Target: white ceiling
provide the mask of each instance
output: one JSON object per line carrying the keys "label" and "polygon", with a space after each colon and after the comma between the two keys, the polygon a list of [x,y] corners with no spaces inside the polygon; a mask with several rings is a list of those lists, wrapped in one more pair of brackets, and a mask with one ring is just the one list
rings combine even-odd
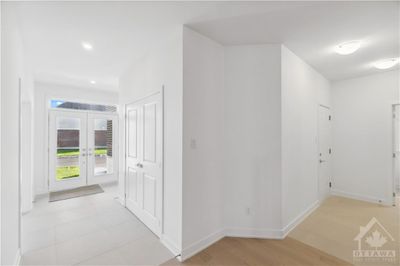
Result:
{"label": "white ceiling", "polygon": [[[399,13],[398,2],[263,2],[135,2],[23,2],[18,4],[19,16],[25,47],[34,75],[37,80],[110,90],[118,90],[118,79],[128,66],[145,55],[154,44],[168,37],[169,29],[178,25],[185,24],[197,31],[225,45],[268,43],[283,43],[327,78],[335,80],[364,75],[377,72],[370,64],[378,59],[399,56]],[[364,40],[364,44],[358,52],[349,56],[340,56],[333,53],[333,46],[338,43],[356,39]],[[82,49],[80,41],[87,41],[93,44],[94,50],[89,52]],[[89,80],[97,80],[96,85],[90,85]]]}
{"label": "white ceiling", "polygon": [[[292,7],[290,5],[280,10],[195,23],[191,25],[193,29],[225,45],[268,43],[282,43],[307,62],[327,78],[331,80],[338,80],[375,73],[378,71],[370,64],[377,60],[388,58],[399,57],[399,2],[350,2],[335,2],[313,3],[308,5]],[[336,44],[353,40],[362,40],[362,47],[354,54],[345,56],[336,54],[334,48]]]}

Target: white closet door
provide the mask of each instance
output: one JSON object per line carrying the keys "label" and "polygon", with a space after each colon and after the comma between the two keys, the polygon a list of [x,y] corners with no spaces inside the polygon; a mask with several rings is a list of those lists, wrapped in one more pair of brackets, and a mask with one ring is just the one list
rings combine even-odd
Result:
{"label": "white closet door", "polygon": [[137,217],[157,235],[160,236],[161,232],[162,200],[162,172],[163,166],[162,162],[163,142],[162,131],[163,124],[162,101],[161,92],[137,102],[127,105],[126,110],[126,205]]}

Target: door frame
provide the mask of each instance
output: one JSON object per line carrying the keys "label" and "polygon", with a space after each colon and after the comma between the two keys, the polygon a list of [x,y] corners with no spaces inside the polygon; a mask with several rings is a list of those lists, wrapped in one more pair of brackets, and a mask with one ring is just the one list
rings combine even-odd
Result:
{"label": "door frame", "polygon": [[[321,163],[319,162],[320,158],[319,154],[320,154],[320,127],[320,122],[319,118],[320,114],[320,108],[324,108],[328,110],[329,110],[330,116],[332,116],[332,111],[331,107],[322,104],[318,104],[317,109],[317,150],[318,170],[318,177],[317,181],[318,189],[318,199],[320,202],[327,198],[332,192],[332,188],[330,185],[328,195],[324,197],[321,196],[320,189],[320,185],[321,179],[320,181],[321,171]],[[332,173],[330,173],[329,178],[329,183],[332,184]],[[332,161],[331,157],[329,162],[332,167]],[[331,128],[331,138],[332,136],[332,126]],[[332,145],[334,143],[331,143],[331,147]]]}
{"label": "door frame", "polygon": [[[50,192],[50,133],[50,114],[54,112],[59,112],[80,113],[84,113],[88,116],[90,114],[96,114],[105,116],[111,116],[115,117],[116,128],[116,132],[112,134],[116,143],[115,148],[115,155],[116,153],[115,162],[116,166],[114,167],[115,171],[115,180],[113,181],[118,181],[119,171],[119,143],[118,108],[116,112],[91,111],[89,110],[80,110],[60,108],[51,108],[47,107],[46,112],[46,116],[45,125],[47,129],[45,132],[45,139],[46,137],[45,146],[46,155],[45,164],[46,169],[45,173],[46,177],[45,177],[47,184],[46,183],[47,192]],[[48,99],[54,98],[58,98],[56,97],[52,97]]]}
{"label": "door frame", "polygon": [[[396,186],[397,184],[400,188],[400,180],[396,180],[397,176],[396,175],[396,160],[400,160],[400,158],[397,158],[397,156],[400,156],[400,154],[397,154],[397,151],[395,146],[396,144],[396,133],[400,133],[396,131],[396,127],[395,123],[396,115],[396,108],[400,108],[400,103],[398,103],[392,105],[392,180],[391,184],[392,190],[391,188],[392,196],[392,205],[396,207],[396,197],[398,193]],[[399,132],[400,130],[400,124],[399,126]],[[400,142],[400,137],[399,140]]]}
{"label": "door frame", "polygon": [[165,149],[164,145],[165,141],[164,142],[165,137],[164,132],[164,117],[165,119],[164,110],[164,85],[161,90],[151,93],[143,97],[138,98],[132,101],[128,102],[124,104],[124,116],[123,114],[124,127],[123,131],[124,133],[123,138],[124,142],[123,153],[124,153],[123,168],[124,173],[123,178],[123,183],[124,181],[123,188],[124,198],[123,200],[125,208],[127,208],[126,204],[127,186],[127,178],[128,174],[126,170],[127,162],[127,152],[128,138],[127,129],[128,131],[127,124],[127,111],[128,105],[130,105],[146,99],[147,98],[160,94],[161,102],[161,112],[162,116],[161,123],[161,136],[162,134],[161,141],[162,141],[161,146],[162,151],[161,152],[161,188],[160,203],[161,209],[160,224],[161,222],[160,231],[160,236],[158,236],[161,240],[164,233],[164,206],[165,206],[164,202],[165,188],[164,183],[165,169],[164,165],[165,157]]}

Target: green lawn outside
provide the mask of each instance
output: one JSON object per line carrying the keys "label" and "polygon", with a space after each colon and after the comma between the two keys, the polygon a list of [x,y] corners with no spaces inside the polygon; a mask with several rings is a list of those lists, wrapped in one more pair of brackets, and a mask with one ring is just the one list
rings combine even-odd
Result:
{"label": "green lawn outside", "polygon": [[[57,167],[56,172],[56,179],[59,180],[67,179],[77,177],[80,175],[80,171],[79,166],[64,166],[60,167]],[[57,157],[60,158],[64,158],[72,156],[79,156],[80,152],[79,153],[79,149],[58,149],[57,152]],[[107,153],[107,149],[105,148],[99,148],[95,150],[95,155],[106,155]]]}
{"label": "green lawn outside", "polygon": [[[58,149],[57,152],[57,157],[63,157],[74,156],[78,156],[79,154],[79,149]],[[95,151],[95,155],[106,155],[107,153],[107,149],[105,148],[97,148]]]}
{"label": "green lawn outside", "polygon": [[57,167],[56,174],[56,176],[57,180],[61,180],[70,178],[77,177],[80,175],[80,170],[78,166],[65,166],[63,167]]}

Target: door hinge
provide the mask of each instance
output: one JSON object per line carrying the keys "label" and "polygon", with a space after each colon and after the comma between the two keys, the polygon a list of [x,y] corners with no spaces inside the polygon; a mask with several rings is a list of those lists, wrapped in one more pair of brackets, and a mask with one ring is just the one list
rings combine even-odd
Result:
{"label": "door hinge", "polygon": [[329,121],[333,120],[332,119],[332,116],[330,114],[329,116]]}
{"label": "door hinge", "polygon": [[332,183],[330,181],[329,183],[329,187],[331,188],[332,187]]}
{"label": "door hinge", "polygon": [[393,153],[393,158],[396,158],[396,153]]}
{"label": "door hinge", "polygon": [[332,154],[332,150],[333,149],[329,148],[329,154]]}

